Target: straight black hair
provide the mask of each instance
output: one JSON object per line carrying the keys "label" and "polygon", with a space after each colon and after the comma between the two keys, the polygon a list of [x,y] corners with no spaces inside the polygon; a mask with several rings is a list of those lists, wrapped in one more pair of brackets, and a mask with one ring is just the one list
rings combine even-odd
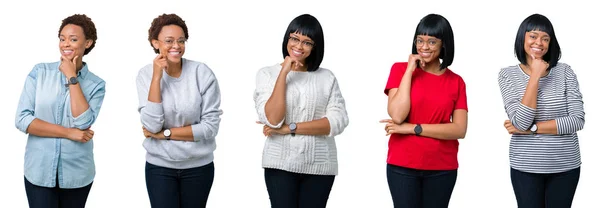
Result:
{"label": "straight black hair", "polygon": [[547,53],[543,56],[543,60],[549,63],[548,70],[556,66],[558,62],[561,57],[561,52],[560,47],[555,34],[552,24],[548,18],[540,14],[533,14],[528,17],[523,21],[519,27],[516,37],[514,51],[515,49],[515,54],[518,59],[523,65],[527,65],[527,53],[524,48],[526,32],[535,31],[541,31],[547,33],[550,37],[550,41]]}
{"label": "straight black hair", "polygon": [[291,33],[298,33],[305,36],[309,37],[314,43],[314,45],[309,56],[306,59],[307,71],[314,71],[318,70],[323,59],[324,53],[324,37],[322,28],[318,20],[313,16],[309,14],[303,14],[293,19],[289,25],[284,35],[282,47],[283,58],[290,55],[287,50],[287,46]]}
{"label": "straight black hair", "polygon": [[412,53],[417,55],[417,47],[415,41],[418,35],[425,35],[434,37],[442,40],[442,44],[440,54],[438,58],[443,60],[440,66],[440,71],[446,68],[452,64],[454,56],[454,44],[453,31],[450,24],[448,20],[442,16],[437,14],[429,14],[421,19],[416,29],[415,34],[413,38]]}

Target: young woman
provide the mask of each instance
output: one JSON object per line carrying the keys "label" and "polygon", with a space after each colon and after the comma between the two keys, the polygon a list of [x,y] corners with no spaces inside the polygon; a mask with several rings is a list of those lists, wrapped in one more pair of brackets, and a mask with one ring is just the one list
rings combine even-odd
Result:
{"label": "young woman", "polygon": [[390,135],[387,163],[387,179],[395,207],[410,208],[434,208],[447,207],[456,181],[458,165],[457,156],[459,139],[464,138],[467,128],[467,101],[465,84],[461,77],[447,68],[452,64],[454,53],[453,31],[448,21],[442,16],[435,14],[430,14],[421,19],[417,27],[413,40],[412,53],[408,58],[408,62],[396,63],[392,66],[385,91],[388,96],[388,113],[392,119],[383,120],[387,134]]}
{"label": "young woman", "polygon": [[548,207],[567,208],[571,206],[579,179],[581,162],[577,132],[584,127],[584,117],[583,102],[576,75],[569,65],[557,62],[562,54],[552,25],[548,18],[539,14],[533,14],[525,19],[521,24],[518,30],[515,42],[515,54],[520,63],[502,69],[499,74],[498,81],[508,117],[504,124],[507,131],[511,134],[510,153],[511,179],[518,206],[526,208]]}
{"label": "young woman", "polygon": [[348,124],[348,120],[344,99],[339,88],[336,78],[330,70],[320,67],[324,52],[324,43],[323,32],[320,24],[316,18],[307,14],[296,17],[291,23],[284,34],[282,47],[283,57],[283,63],[265,67],[259,70],[256,77],[256,89],[254,95],[254,99],[259,121],[264,124],[263,133],[267,138],[263,153],[263,166],[265,170],[265,181],[273,208],[324,208],[338,171],[337,154],[334,137],[342,132]]}
{"label": "young woman", "polygon": [[217,80],[211,69],[203,63],[182,58],[185,52],[186,41],[189,37],[186,24],[180,17],[174,14],[163,14],[154,19],[149,30],[148,39],[156,55],[152,64],[148,64],[140,70],[137,79],[137,85],[139,101],[138,109],[143,127],[143,133],[146,138],[142,144],[147,151],[145,172],[147,189],[152,207],[205,207],[214,178],[213,152],[216,148],[215,139],[219,128],[221,111],[220,106],[220,92]]}
{"label": "young woman", "polygon": [[28,75],[20,98],[15,121],[17,128],[28,135],[25,157],[25,187],[30,208],[49,207],[54,208],[63,207],[84,208],[95,176],[95,167],[93,153],[93,139],[94,132],[90,128],[97,118],[105,95],[105,82],[89,70],[87,64],[81,60],[94,48],[97,38],[95,25],[90,18],[85,15],[76,14],[68,17],[63,20],[58,32],[59,43],[58,45],[61,55],[59,62],[37,64]]}

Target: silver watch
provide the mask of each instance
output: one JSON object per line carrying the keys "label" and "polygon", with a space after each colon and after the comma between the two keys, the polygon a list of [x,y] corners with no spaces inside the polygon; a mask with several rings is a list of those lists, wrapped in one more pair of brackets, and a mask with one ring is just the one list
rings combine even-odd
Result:
{"label": "silver watch", "polygon": [[166,140],[170,140],[171,132],[171,130],[169,129],[165,129],[163,132],[163,134]]}

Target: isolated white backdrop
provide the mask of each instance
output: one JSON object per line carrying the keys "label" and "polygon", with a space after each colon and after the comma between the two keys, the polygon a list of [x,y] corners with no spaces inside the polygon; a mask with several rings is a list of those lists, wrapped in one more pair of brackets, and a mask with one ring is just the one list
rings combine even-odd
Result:
{"label": "isolated white backdrop", "polygon": [[583,162],[581,177],[573,207],[598,207],[597,196],[594,192],[600,184],[600,158],[598,134],[592,130],[599,126],[598,97],[598,52],[599,45],[596,9],[576,1],[545,2],[506,1],[463,3],[444,1],[381,2],[377,1],[346,2],[340,1],[193,1],[194,5],[181,1],[147,1],[136,3],[125,1],[80,1],[68,2],[52,0],[37,2],[25,1],[1,2],[0,12],[2,49],[0,53],[3,74],[0,82],[3,98],[0,117],[2,137],[0,148],[0,207],[28,207],[23,178],[23,163],[26,135],[14,128],[14,115],[26,75],[36,63],[57,61],[59,57],[57,33],[62,19],[76,13],[85,13],[95,21],[99,38],[93,51],[84,58],[91,70],[107,82],[107,93],[97,122],[93,125],[97,174],[86,207],[150,207],[145,185],[143,137],[140,126],[135,80],[139,69],[152,61],[155,56],[147,40],[147,31],[153,18],[163,13],[177,13],[187,22],[190,37],[184,57],[207,63],[217,76],[221,88],[223,113],[215,155],[216,175],[207,207],[268,207],[269,203],[261,166],[261,156],[264,140],[260,126],[254,123],[256,116],[252,97],[257,69],[282,61],[281,43],[286,27],[293,18],[306,12],[318,17],[324,29],[326,50],[322,67],[331,69],[336,75],[347,104],[350,122],[344,133],[336,138],[338,146],[339,173],[330,196],[328,207],[393,207],[386,180],[385,169],[388,139],[379,120],[386,117],[386,97],[383,93],[391,65],[397,61],[406,61],[411,49],[412,36],[419,19],[431,12],[447,17],[454,29],[456,47],[455,60],[451,68],[466,81],[469,110],[469,124],[466,139],[460,141],[458,180],[449,207],[516,207],[509,176],[508,153],[509,137],[502,124],[506,117],[496,79],[500,68],[518,63],[512,52],[517,29],[522,20],[532,13],[543,13],[553,22],[563,54],[561,61],[571,65],[578,77],[585,104],[586,125],[579,135]]}

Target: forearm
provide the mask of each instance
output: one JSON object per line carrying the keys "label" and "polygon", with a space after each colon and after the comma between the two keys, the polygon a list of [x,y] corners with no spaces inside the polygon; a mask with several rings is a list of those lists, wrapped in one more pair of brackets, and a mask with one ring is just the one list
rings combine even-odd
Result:
{"label": "forearm", "polygon": [[412,76],[412,71],[407,70],[403,76],[400,85],[398,89],[392,96],[389,100],[388,107],[388,113],[394,122],[398,123],[402,123],[406,118],[410,110],[410,95]]}
{"label": "forearm", "polygon": [[535,109],[537,108],[537,98],[539,82],[539,78],[537,77],[532,76],[529,80],[528,84],[527,84],[525,92],[521,101],[522,104],[530,108]]}
{"label": "forearm", "polygon": [[456,123],[446,123],[442,124],[422,124],[422,131],[421,136],[429,137],[442,140],[452,140],[461,139],[465,137],[466,132],[466,128]]}
{"label": "forearm", "polygon": [[60,125],[48,123],[48,122],[35,118],[28,127],[27,129],[27,133],[40,137],[62,138],[67,138],[67,132],[68,128],[66,128]]}
{"label": "forearm", "polygon": [[555,135],[558,134],[557,127],[557,121],[555,120],[549,120],[547,121],[541,121],[536,123],[538,129],[537,129],[536,133],[539,134],[551,134]]}
{"label": "forearm", "polygon": [[191,126],[183,126],[185,127],[181,127],[171,128],[171,134],[170,138],[173,140],[186,141],[194,141],[194,137],[193,133],[192,128]]}
{"label": "forearm", "polygon": [[287,74],[283,70],[279,75],[276,82],[272,93],[265,105],[265,115],[269,123],[275,125],[279,123],[284,119],[286,112],[286,80]]}
{"label": "forearm", "polygon": [[150,87],[148,94],[148,101],[156,103],[160,103],[162,102],[160,86],[161,79],[153,77],[151,82]]}
{"label": "forearm", "polygon": [[77,117],[89,109],[89,105],[83,93],[79,83],[74,85],[69,85],[70,96],[71,112],[71,113],[73,117]]}
{"label": "forearm", "polygon": [[[329,121],[326,117],[321,119],[313,120],[313,121],[297,123],[297,125],[296,134],[309,135],[329,135],[331,129],[330,126]],[[285,127],[288,128],[289,130],[289,127]]]}

